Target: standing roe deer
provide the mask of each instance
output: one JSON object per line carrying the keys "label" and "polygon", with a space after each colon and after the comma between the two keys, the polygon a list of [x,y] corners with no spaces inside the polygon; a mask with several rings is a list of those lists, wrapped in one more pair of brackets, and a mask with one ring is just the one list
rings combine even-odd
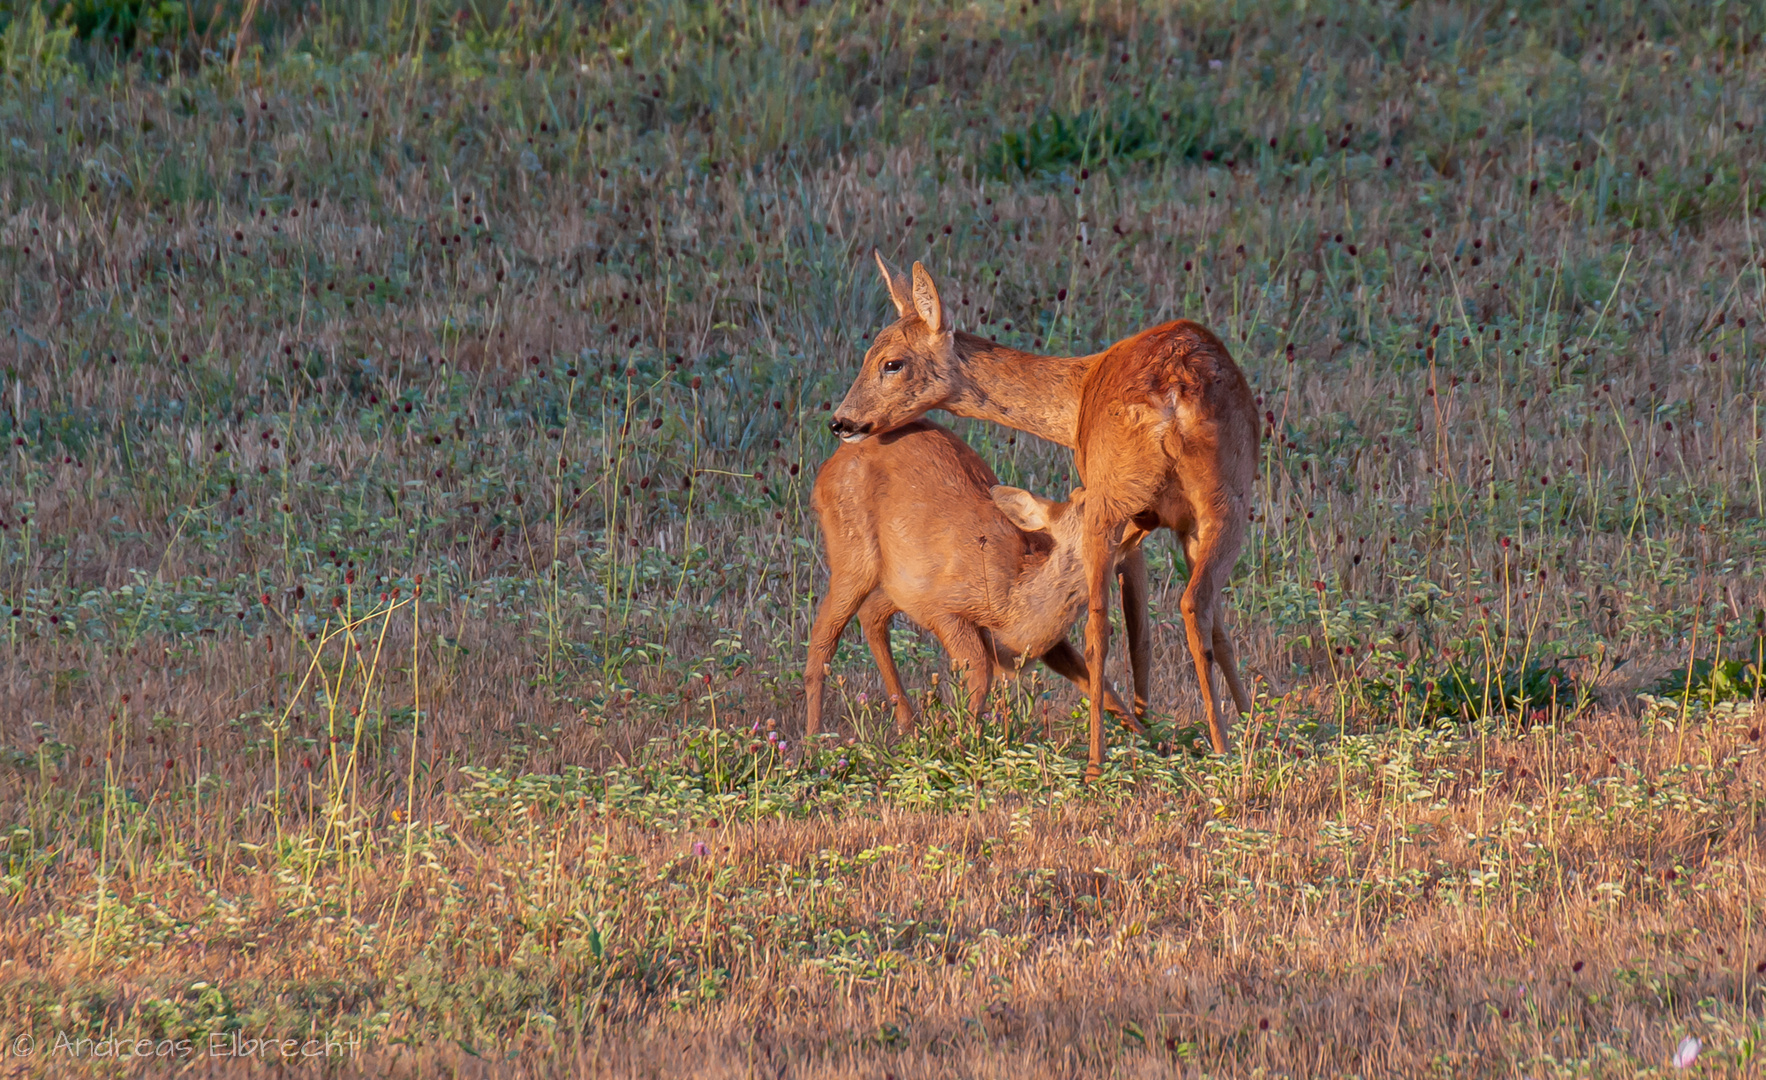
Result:
{"label": "standing roe deer", "polygon": [[[915,712],[894,664],[889,639],[889,619],[900,611],[936,634],[966,682],[971,707],[979,713],[996,672],[1011,673],[1021,658],[1036,657],[1078,686],[1103,694],[1108,708],[1138,731],[1139,725],[1110,689],[1089,684],[1084,663],[1064,637],[1085,604],[1086,590],[1079,553],[1085,493],[1077,490],[1069,503],[1054,503],[1016,488],[1002,486],[978,453],[947,429],[920,419],[862,443],[841,445],[817,474],[811,501],[821,523],[831,576],[812,630],[805,679],[808,735],[821,731],[824,673],[841,633],[856,611],[905,734],[915,726]],[[1127,540],[1124,559],[1139,561],[1138,534]]]}
{"label": "standing roe deer", "polygon": [[[1128,526],[1149,530],[1162,526],[1176,532],[1190,569],[1181,607],[1214,750],[1228,748],[1211,673],[1218,664],[1239,712],[1248,715],[1250,706],[1216,602],[1244,540],[1260,433],[1254,398],[1241,372],[1217,337],[1197,323],[1180,320],[1151,328],[1091,356],[1053,357],[1023,352],[956,330],[925,267],[915,262],[911,282],[877,255],[876,259],[900,319],[879,333],[829,427],[848,443],[894,429],[935,408],[999,423],[1074,449],[1076,469],[1087,492],[1082,553],[1089,596],[1085,659],[1091,679],[1090,776],[1098,775],[1104,749],[1099,701],[1110,633],[1106,613],[1112,552]],[[1136,640],[1130,618],[1130,650],[1146,647]]]}

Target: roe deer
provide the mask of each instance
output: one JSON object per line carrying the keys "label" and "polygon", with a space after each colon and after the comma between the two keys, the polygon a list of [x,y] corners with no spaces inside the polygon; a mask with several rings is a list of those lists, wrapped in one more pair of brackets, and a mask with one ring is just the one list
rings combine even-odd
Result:
{"label": "roe deer", "polygon": [[[1088,683],[1084,662],[1064,637],[1085,605],[1086,589],[1079,551],[1085,493],[1077,490],[1069,503],[1053,503],[1016,488],[1002,486],[980,456],[950,430],[920,419],[862,443],[842,445],[818,471],[811,500],[821,523],[831,576],[812,629],[805,678],[808,735],[821,731],[824,671],[842,631],[857,612],[904,733],[915,727],[916,715],[893,661],[888,629],[891,616],[901,611],[937,636],[966,682],[971,707],[979,713],[996,672],[1011,674],[1021,658],[1040,657],[1050,668],[1090,692],[1102,694],[1108,708],[1137,730],[1141,728],[1107,685]],[[1141,563],[1137,534],[1124,541],[1123,561]]]}
{"label": "roe deer", "polygon": [[[993,421],[1074,449],[1077,472],[1087,493],[1082,551],[1088,595],[1085,661],[1091,678],[1090,777],[1099,772],[1104,744],[1099,700],[1108,646],[1107,602],[1112,554],[1125,528],[1174,530],[1191,569],[1181,607],[1214,750],[1224,752],[1228,745],[1211,673],[1218,664],[1239,712],[1248,715],[1250,706],[1216,602],[1245,537],[1260,434],[1254,398],[1242,374],[1220,341],[1201,325],[1185,320],[1162,324],[1088,356],[1056,357],[1025,353],[955,329],[928,271],[915,262],[911,282],[877,255],[876,259],[900,319],[877,334],[859,374],[829,426],[849,444],[913,421],[932,408]],[[1130,651],[1146,647],[1136,640],[1130,618]],[[1137,707],[1145,703],[1137,671]]]}

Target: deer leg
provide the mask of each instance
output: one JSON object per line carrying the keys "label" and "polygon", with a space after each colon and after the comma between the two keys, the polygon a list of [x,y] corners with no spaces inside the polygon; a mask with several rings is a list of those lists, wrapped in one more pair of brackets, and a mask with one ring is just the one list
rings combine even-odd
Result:
{"label": "deer leg", "polygon": [[1242,682],[1237,668],[1236,653],[1222,619],[1217,618],[1213,628],[1213,640],[1215,659],[1241,717],[1249,717],[1251,710],[1251,701]]}
{"label": "deer leg", "polygon": [[833,577],[830,581],[811,630],[805,676],[805,690],[807,714],[806,735],[813,736],[819,734],[822,726],[824,679],[827,666],[840,636],[871,590],[871,583],[849,578]]}
{"label": "deer leg", "polygon": [[1086,628],[1085,662],[1088,669],[1088,691],[1090,698],[1089,736],[1087,780],[1095,780],[1100,776],[1104,749],[1103,728],[1104,676],[1110,630],[1108,616],[1109,582],[1114,561],[1114,540],[1120,531],[1120,522],[1111,520],[1100,505],[1088,500],[1082,548],[1082,556],[1088,592],[1088,616]]}
{"label": "deer leg", "polygon": [[859,609],[858,617],[896,713],[898,734],[910,734],[917,724],[917,715],[902,684],[893,656],[889,633],[890,620],[898,610],[880,590],[873,590]]}
{"label": "deer leg", "polygon": [[1120,560],[1117,571],[1134,692],[1134,713],[1130,725],[1133,730],[1142,731],[1137,719],[1144,716],[1148,705],[1150,682],[1150,628],[1149,623],[1147,567],[1143,549],[1138,546]]}
{"label": "deer leg", "polygon": [[[1089,689],[1089,675],[1082,656],[1069,643],[1062,641],[1039,657],[1046,665],[1084,691]],[[1126,708],[1106,679],[1105,684],[1105,708],[1115,714],[1130,731],[1144,733],[1145,729],[1133,712]]]}
{"label": "deer leg", "polygon": [[1212,536],[1200,537],[1193,533],[1183,538],[1186,556],[1190,566],[1189,581],[1181,601],[1187,639],[1197,675],[1212,746],[1217,753],[1226,753],[1228,743],[1214,688],[1213,675],[1216,659],[1215,609],[1220,587],[1218,548]]}
{"label": "deer leg", "polygon": [[974,713],[978,732],[991,681],[993,661],[991,640],[984,630],[973,623],[956,616],[944,616],[934,619],[930,627],[951,658],[953,674],[964,678],[969,700],[969,707]]}

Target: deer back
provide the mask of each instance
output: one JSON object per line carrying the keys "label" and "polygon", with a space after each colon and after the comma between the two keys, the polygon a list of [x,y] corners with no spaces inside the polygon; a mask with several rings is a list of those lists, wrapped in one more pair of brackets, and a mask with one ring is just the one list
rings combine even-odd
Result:
{"label": "deer back", "polygon": [[875,581],[908,616],[923,625],[938,614],[958,614],[981,625],[996,625],[1025,564],[1045,556],[1052,544],[1046,536],[1021,532],[994,504],[989,491],[999,480],[976,452],[946,428],[922,419],[870,439],[840,446],[817,475],[811,502],[821,522],[830,565],[872,571]]}

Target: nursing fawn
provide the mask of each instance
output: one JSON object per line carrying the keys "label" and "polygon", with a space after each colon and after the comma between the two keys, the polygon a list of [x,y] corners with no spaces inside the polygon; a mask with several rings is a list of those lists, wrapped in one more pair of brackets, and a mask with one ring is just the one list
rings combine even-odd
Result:
{"label": "nursing fawn", "polygon": [[[1089,678],[1083,660],[1064,637],[1085,606],[1087,592],[1079,550],[1087,495],[1077,490],[1069,502],[1057,503],[1002,485],[977,453],[948,429],[920,419],[872,439],[840,446],[817,474],[811,502],[821,522],[830,578],[812,629],[805,678],[808,735],[821,731],[825,674],[841,632],[857,613],[904,734],[916,725],[916,712],[893,661],[889,635],[890,617],[902,612],[937,636],[966,686],[970,706],[978,715],[997,674],[1012,674],[1023,660],[1038,658],[1059,674],[1100,697],[1105,706],[1139,731],[1139,725],[1106,683]],[[1119,553],[1124,573],[1144,583],[1145,570],[1136,534],[1130,534]]]}

